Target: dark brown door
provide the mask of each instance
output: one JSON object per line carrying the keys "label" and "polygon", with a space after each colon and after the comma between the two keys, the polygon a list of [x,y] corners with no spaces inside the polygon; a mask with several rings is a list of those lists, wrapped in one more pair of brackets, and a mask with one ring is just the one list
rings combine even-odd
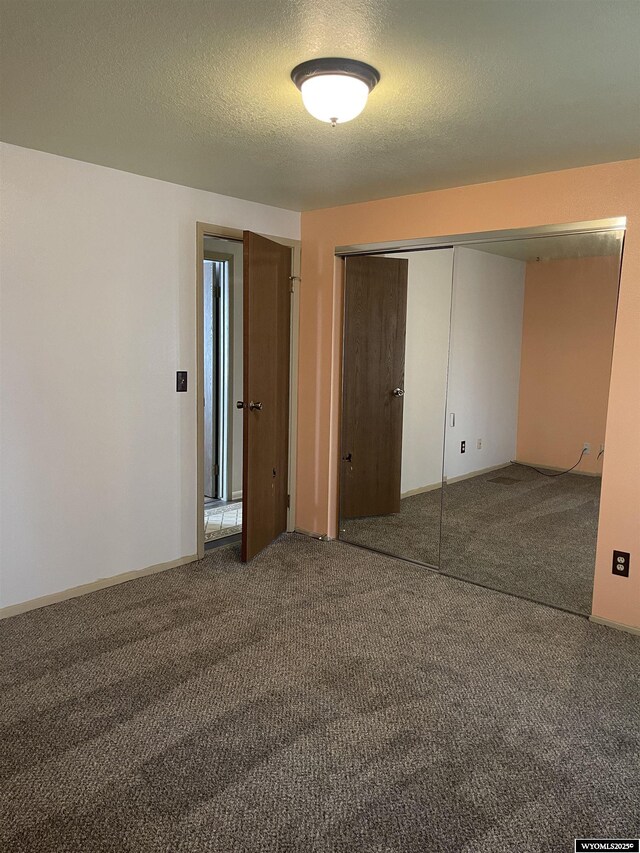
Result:
{"label": "dark brown door", "polygon": [[287,528],[290,331],[290,296],[291,248],[278,244],[251,232],[244,232],[243,369],[244,373],[243,488],[243,522],[241,559],[247,562]]}
{"label": "dark brown door", "polygon": [[341,518],[386,515],[400,511],[403,404],[408,260],[363,255],[346,259],[342,427],[341,446]]}

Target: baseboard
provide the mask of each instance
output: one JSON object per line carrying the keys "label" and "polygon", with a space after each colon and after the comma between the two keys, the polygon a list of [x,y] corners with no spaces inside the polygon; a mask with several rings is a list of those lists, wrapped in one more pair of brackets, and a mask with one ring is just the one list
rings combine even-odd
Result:
{"label": "baseboard", "polygon": [[488,473],[508,467],[513,463],[507,462],[481,469],[451,478],[445,478],[444,480],[445,484],[451,484],[459,482],[479,476]]}
{"label": "baseboard", "polygon": [[[552,466],[543,463],[535,462],[530,462],[522,460],[515,460],[515,464],[519,464],[549,471],[556,472],[567,471],[566,467],[564,468]],[[595,472],[583,471],[575,469],[570,473],[584,476],[597,477],[602,477],[602,472]]]}
{"label": "baseboard", "polygon": [[194,562],[199,559],[197,555],[192,555],[175,560],[154,565],[138,570],[130,571],[106,578],[102,578],[92,582],[13,605],[0,608],[0,619],[5,619],[26,612],[87,594],[104,588],[127,582],[134,579],[158,573]]}
{"label": "baseboard", "polygon": [[425,493],[434,490],[441,489],[443,484],[442,481],[438,482],[414,489],[401,493],[401,499],[412,496]]}
{"label": "baseboard", "polygon": [[238,500],[242,499],[242,490],[237,490],[239,491],[232,491],[232,500]]}
{"label": "baseboard", "polygon": [[640,635],[640,628],[620,623],[597,616],[591,615],[589,621],[632,634],[636,635]]}

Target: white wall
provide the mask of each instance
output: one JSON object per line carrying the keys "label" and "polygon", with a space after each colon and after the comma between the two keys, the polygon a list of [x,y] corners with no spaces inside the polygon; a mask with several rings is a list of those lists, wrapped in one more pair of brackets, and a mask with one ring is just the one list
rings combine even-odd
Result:
{"label": "white wall", "polygon": [[453,249],[440,249],[392,256],[405,258],[409,260],[408,279],[405,366],[405,395],[404,399],[401,494],[439,484],[442,479],[449,330],[452,282]]}
{"label": "white wall", "polygon": [[[455,248],[454,281],[449,372],[448,413],[455,413],[455,427],[451,428],[447,417],[445,460],[445,473],[448,480],[490,467],[506,463],[515,458],[524,291],[525,262],[519,261],[465,248]],[[466,440],[466,454],[460,454],[460,443]],[[482,439],[482,450],[477,450],[477,439]]]}
{"label": "white wall", "polygon": [[[300,214],[193,189],[10,145],[0,144],[0,275],[1,293],[0,362],[2,395],[0,417],[0,608],[103,578],[192,555],[196,552],[195,229],[197,220],[298,239]],[[189,370],[189,392],[175,392],[175,371]]]}

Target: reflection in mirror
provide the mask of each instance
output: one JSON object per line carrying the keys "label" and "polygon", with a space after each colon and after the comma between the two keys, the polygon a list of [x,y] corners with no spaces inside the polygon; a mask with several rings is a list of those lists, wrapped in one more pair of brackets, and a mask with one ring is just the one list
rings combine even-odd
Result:
{"label": "reflection in mirror", "polygon": [[205,548],[210,548],[229,536],[238,536],[242,531],[242,481],[243,427],[242,412],[236,409],[234,401],[242,397],[243,359],[243,242],[205,235],[203,239],[203,336],[204,456],[204,530]]}
{"label": "reflection in mirror", "polygon": [[453,261],[453,249],[440,249],[399,255],[349,257],[345,264],[345,303],[343,357],[343,395],[341,425],[340,518],[340,538],[365,547],[435,566],[439,564],[444,429]]}
{"label": "reflection in mirror", "polygon": [[456,248],[452,311],[440,570],[466,580],[580,613],[590,614],[608,395],[623,232],[547,237]]}

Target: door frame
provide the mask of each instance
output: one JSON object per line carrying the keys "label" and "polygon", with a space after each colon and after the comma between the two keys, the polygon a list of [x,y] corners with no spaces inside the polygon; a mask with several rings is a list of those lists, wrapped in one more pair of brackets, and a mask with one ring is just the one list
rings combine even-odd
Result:
{"label": "door frame", "polygon": [[[204,305],[201,297],[204,286],[203,264],[205,259],[204,238],[211,237],[243,243],[243,230],[197,221],[196,226],[196,278],[195,285],[196,331],[195,398],[197,428],[196,433],[196,542],[198,559],[202,559],[205,553],[204,530],[204,384],[203,380],[204,354]],[[289,238],[256,232],[273,241],[291,248],[292,254],[290,351],[289,453],[288,480],[289,507],[287,514],[287,532],[295,530],[297,436],[299,311],[300,295],[301,241]]]}
{"label": "door frame", "polygon": [[[627,216],[620,216],[596,220],[550,225],[426,237],[420,238],[341,246],[336,246],[334,250],[334,285],[339,296],[339,327],[342,333],[338,342],[338,357],[339,371],[337,385],[337,432],[341,436],[344,362],[345,282],[345,258],[356,255],[405,253],[415,251],[451,248],[501,241],[613,231],[624,231],[621,249],[621,268],[627,224]],[[336,538],[340,540],[341,476],[341,447],[338,437],[337,454],[333,448],[335,455],[334,465],[330,466],[335,478],[334,490],[335,506],[335,526]],[[410,562],[414,562],[406,558],[400,558]]]}

